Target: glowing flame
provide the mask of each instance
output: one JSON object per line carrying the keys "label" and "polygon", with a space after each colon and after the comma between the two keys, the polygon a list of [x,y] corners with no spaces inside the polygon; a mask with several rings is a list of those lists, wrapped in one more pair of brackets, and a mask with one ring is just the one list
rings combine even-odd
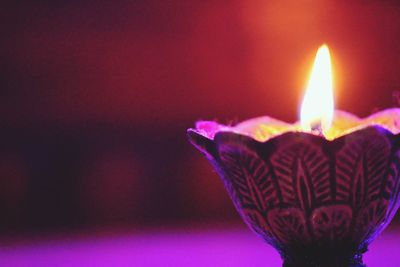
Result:
{"label": "glowing flame", "polygon": [[327,45],[323,45],[318,49],[308,85],[301,108],[301,126],[304,131],[317,131],[322,134],[328,131],[332,123],[334,108],[332,81],[332,77],[330,55]]}

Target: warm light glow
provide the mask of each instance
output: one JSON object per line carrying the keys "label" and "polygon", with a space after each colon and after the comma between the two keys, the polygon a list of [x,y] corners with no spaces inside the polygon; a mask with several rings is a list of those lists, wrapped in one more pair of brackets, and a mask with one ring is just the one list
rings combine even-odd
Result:
{"label": "warm light glow", "polygon": [[327,45],[322,45],[318,50],[316,56],[307,89],[302,103],[300,116],[302,129],[306,131],[316,131],[320,133],[326,133],[331,126],[333,117],[334,109],[332,82],[332,76],[330,56]]}

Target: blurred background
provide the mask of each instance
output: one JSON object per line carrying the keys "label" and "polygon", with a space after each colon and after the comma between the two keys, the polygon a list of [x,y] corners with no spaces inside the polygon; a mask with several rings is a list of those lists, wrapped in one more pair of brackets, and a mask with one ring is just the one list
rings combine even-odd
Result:
{"label": "blurred background", "polygon": [[102,228],[116,230],[123,229],[183,227],[222,227],[233,224],[242,225],[218,177],[207,162],[186,140],[186,129],[193,126],[196,120],[204,119],[233,122],[256,116],[268,115],[287,121],[296,121],[302,96],[317,48],[324,42],[330,46],[334,70],[336,107],[364,117],[377,110],[395,106],[400,86],[400,4],[396,1],[298,1],[241,1],[237,0],[217,1],[83,1],[13,1],[1,3],[0,82],[0,233],[5,237],[37,233],[57,233]]}

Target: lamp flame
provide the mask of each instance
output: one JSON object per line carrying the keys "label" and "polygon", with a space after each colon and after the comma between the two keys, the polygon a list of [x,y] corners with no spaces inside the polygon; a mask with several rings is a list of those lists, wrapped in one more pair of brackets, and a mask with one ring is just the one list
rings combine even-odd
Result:
{"label": "lamp flame", "polygon": [[332,83],[332,76],[330,55],[328,46],[324,44],[318,50],[315,59],[311,75],[302,104],[300,116],[301,120],[301,126],[304,131],[316,131],[322,134],[326,133],[329,129],[332,123],[334,109],[334,105]]}

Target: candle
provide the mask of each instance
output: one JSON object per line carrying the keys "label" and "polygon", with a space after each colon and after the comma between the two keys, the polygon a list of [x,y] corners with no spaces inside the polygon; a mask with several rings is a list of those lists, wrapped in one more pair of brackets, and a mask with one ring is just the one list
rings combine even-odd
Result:
{"label": "candle", "polygon": [[362,262],[362,254],[373,240],[387,225],[394,215],[399,205],[400,172],[399,131],[400,113],[399,109],[391,109],[380,112],[363,119],[349,113],[333,109],[332,73],[328,46],[324,45],[318,50],[300,112],[300,121],[293,124],[287,123],[267,116],[251,119],[233,126],[220,124],[212,121],[201,121],[196,123],[196,128],[188,130],[188,137],[192,144],[202,152],[218,172],[236,208],[247,225],[266,241],[277,249],[283,259],[285,267],[292,266],[365,266]]}

